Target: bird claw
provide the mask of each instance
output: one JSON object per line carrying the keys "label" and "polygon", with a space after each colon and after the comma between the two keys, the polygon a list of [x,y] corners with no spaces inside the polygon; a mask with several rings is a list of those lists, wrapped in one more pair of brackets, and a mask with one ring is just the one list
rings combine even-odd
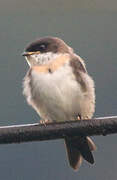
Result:
{"label": "bird claw", "polygon": [[40,124],[42,124],[46,126],[47,124],[53,122],[50,120],[46,119],[44,120],[43,118],[41,121],[40,119]]}
{"label": "bird claw", "polygon": [[77,119],[80,120],[82,119],[78,116]]}

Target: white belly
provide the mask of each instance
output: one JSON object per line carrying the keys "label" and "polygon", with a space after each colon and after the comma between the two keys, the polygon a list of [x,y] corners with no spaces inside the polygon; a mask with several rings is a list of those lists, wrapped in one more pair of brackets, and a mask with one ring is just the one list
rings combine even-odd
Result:
{"label": "white belly", "polygon": [[[85,117],[92,116],[92,115],[94,111],[94,101],[90,101],[90,97],[92,99],[89,95],[91,96],[93,97],[94,95],[94,90],[92,94],[92,96],[88,91],[84,93],[80,85],[76,80],[71,68],[67,65],[60,68],[56,71],[52,73],[42,73],[38,74],[36,71],[32,71],[31,92],[30,104],[34,107],[41,117],[41,118],[50,120],[55,121],[61,121],[74,120],[78,115],[79,113],[82,117],[84,116]],[[86,76],[90,77],[86,74]]]}

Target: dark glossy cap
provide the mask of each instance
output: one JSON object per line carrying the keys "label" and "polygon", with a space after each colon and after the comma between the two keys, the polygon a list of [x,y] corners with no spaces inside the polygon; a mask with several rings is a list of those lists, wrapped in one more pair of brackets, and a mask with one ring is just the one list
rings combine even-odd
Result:
{"label": "dark glossy cap", "polygon": [[31,43],[26,47],[25,52],[23,55],[25,56],[26,53],[31,52],[32,52],[32,55],[34,52],[47,53],[45,52],[61,53],[69,53],[71,52],[71,48],[62,40],[58,38],[54,37],[45,37],[43,38],[42,38]]}

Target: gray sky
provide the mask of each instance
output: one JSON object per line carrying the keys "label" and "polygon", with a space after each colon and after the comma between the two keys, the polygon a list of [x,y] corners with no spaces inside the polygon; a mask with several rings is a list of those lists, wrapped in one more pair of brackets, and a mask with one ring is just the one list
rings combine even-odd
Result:
{"label": "gray sky", "polygon": [[[27,64],[21,54],[27,43],[37,38],[49,35],[56,36],[61,38],[74,48],[75,52],[85,59],[88,72],[92,75],[96,85],[96,108],[95,117],[114,115],[117,115],[117,82],[116,84],[117,71],[117,1],[113,0],[95,0],[79,1],[75,0],[71,1],[67,0],[52,0],[48,1],[32,0],[22,0],[18,1],[14,0],[2,0],[0,4],[0,72],[1,93],[0,94],[0,125],[7,125],[38,122],[39,118],[35,111],[28,106],[22,94],[22,80],[28,68]],[[0,145],[0,179],[11,180],[33,180],[44,179],[69,180],[99,180],[112,180],[117,178],[116,171],[117,162],[116,153],[117,146],[116,141],[116,135],[113,135],[105,137],[95,137],[94,140],[97,146],[97,151],[94,153],[96,162],[94,166],[90,166],[88,163],[84,162],[78,173],[69,168],[66,158],[66,155],[63,140],[31,143],[17,145]]]}

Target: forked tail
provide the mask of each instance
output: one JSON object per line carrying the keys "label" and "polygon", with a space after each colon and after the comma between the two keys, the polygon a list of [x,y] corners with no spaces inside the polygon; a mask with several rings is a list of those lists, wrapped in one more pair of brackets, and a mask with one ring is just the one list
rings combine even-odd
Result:
{"label": "forked tail", "polygon": [[82,157],[87,161],[92,164],[94,163],[94,159],[91,151],[93,151],[97,148],[96,147],[92,140],[88,137],[75,137],[73,138],[65,138],[65,142],[68,156],[69,163],[72,168],[76,170],[77,169],[79,168],[82,162]]}

